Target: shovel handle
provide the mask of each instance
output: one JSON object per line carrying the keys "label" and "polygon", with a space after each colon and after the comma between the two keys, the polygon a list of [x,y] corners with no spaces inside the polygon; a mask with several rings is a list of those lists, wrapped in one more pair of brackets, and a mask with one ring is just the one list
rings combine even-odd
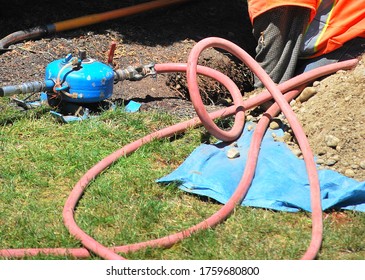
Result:
{"label": "shovel handle", "polygon": [[54,33],[86,26],[114,19],[128,16],[152,10],[186,2],[193,1],[191,0],[156,0],[148,2],[101,13],[88,15],[76,18],[49,24],[45,26],[41,26],[26,30],[23,30],[12,33],[0,40],[0,52],[9,51],[7,47],[13,44],[24,40],[38,38]]}

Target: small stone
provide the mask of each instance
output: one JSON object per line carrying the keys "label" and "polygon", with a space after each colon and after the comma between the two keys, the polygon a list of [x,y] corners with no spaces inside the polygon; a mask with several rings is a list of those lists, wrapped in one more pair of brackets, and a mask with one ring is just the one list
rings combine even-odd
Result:
{"label": "small stone", "polygon": [[226,153],[226,156],[230,159],[232,159],[236,158],[240,156],[240,153],[238,149],[233,147],[233,148],[228,149]]}
{"label": "small stone", "polygon": [[365,160],[364,160],[359,163],[361,164],[359,164],[362,169],[365,169]]}
{"label": "small stone", "polygon": [[353,96],[349,95],[347,96],[346,96],[344,100],[346,101],[350,101],[352,97]]}
{"label": "small stone", "polygon": [[271,121],[270,124],[270,129],[275,130],[280,128],[280,122],[281,124],[280,120],[275,119]]}
{"label": "small stone", "polygon": [[345,176],[350,177],[354,177],[355,176],[355,172],[351,169],[346,169],[345,172]]}
{"label": "small stone", "polygon": [[340,141],[338,138],[332,135],[326,135],[325,138],[325,142],[328,147],[336,148]]}
{"label": "small stone", "polygon": [[334,154],[336,155],[331,156],[332,159],[338,161],[340,160],[340,158],[338,154]]}
{"label": "small stone", "polygon": [[253,120],[253,116],[251,115],[247,115],[246,118],[247,121],[252,121]]}
{"label": "small stone", "polygon": [[301,93],[298,98],[298,101],[303,102],[304,102],[308,100],[317,93],[317,89],[314,87],[306,87]]}
{"label": "small stone", "polygon": [[352,164],[351,167],[353,169],[359,169],[359,165],[355,164]]}
{"label": "small stone", "polygon": [[313,84],[314,87],[318,87],[321,83],[320,81],[314,81]]}
{"label": "small stone", "polygon": [[283,141],[288,142],[292,140],[292,135],[290,133],[286,132],[284,132],[283,139]]}
{"label": "small stone", "polygon": [[326,160],[325,165],[330,166],[332,166],[336,164],[337,162],[337,161],[331,158],[330,158]]}
{"label": "small stone", "polygon": [[279,142],[284,142],[284,141],[283,137],[278,137],[273,140]]}
{"label": "small stone", "polygon": [[250,131],[254,128],[253,127],[252,125],[248,125],[247,128],[248,131]]}
{"label": "small stone", "polygon": [[316,163],[320,165],[324,164],[324,160],[322,159],[317,159]]}

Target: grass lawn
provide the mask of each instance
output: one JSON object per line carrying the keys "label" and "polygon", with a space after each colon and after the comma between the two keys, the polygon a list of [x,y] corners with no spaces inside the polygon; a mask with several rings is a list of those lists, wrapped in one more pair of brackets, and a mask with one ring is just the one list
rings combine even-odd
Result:
{"label": "grass lawn", "polygon": [[[57,122],[46,112],[38,110],[24,114],[11,110],[4,100],[0,103],[0,248],[28,248],[81,247],[80,243],[71,236],[63,225],[62,216],[63,205],[74,185],[85,172],[97,162],[117,149],[139,138],[176,122],[173,116],[149,113],[126,114],[120,110],[104,113],[100,118],[65,125]],[[164,236],[195,224],[217,211],[222,206],[214,201],[185,193],[173,185],[165,186],[156,184],[155,180],[171,172],[206,138],[204,128],[198,128],[169,139],[157,140],[144,146],[129,156],[121,159],[92,182],[81,199],[75,216],[79,226],[101,243],[108,246],[127,244]],[[238,206],[232,216],[216,228],[200,232],[168,249],[148,249],[126,255],[130,259],[295,259],[302,257],[309,243],[311,231],[311,219],[308,213],[284,213]],[[365,213],[346,211],[324,213],[324,241],[318,259],[365,259]],[[63,257],[38,256],[30,259],[68,259]]]}

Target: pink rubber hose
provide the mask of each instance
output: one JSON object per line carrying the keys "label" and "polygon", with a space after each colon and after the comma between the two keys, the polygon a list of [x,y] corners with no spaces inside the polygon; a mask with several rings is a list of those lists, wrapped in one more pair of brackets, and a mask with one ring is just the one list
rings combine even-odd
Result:
{"label": "pink rubber hose", "polygon": [[[85,189],[92,180],[122,156],[126,156],[152,140],[170,136],[183,131],[190,127],[202,124],[197,117],[150,134],[121,148],[102,160],[90,169],[79,181],[74,187],[65,204],[63,214],[65,224],[71,234],[81,241],[85,248],[51,248],[7,249],[0,250],[0,256],[11,258],[19,258],[29,255],[45,254],[60,255],[70,255],[76,258],[86,258],[90,256],[89,250],[106,259],[124,259],[116,253],[126,253],[136,251],[148,247],[167,247],[189,236],[194,232],[214,226],[226,219],[237,205],[243,200],[251,183],[254,174],[260,143],[270,118],[281,110],[287,118],[297,138],[302,138],[304,134],[289,105],[280,92],[289,92],[284,96],[289,100],[294,98],[299,91],[294,89],[319,77],[333,73],[340,69],[348,69],[354,67],[358,61],[354,60],[333,64],[316,69],[296,77],[289,81],[277,86],[269,79],[266,74],[247,53],[234,44],[219,38],[208,38],[198,43],[189,57],[188,66],[184,64],[158,64],[154,67],[158,73],[187,71],[187,77],[191,76],[196,72],[213,78],[220,82],[231,92],[237,91],[237,88],[229,78],[215,70],[197,65],[193,60],[197,58],[202,50],[208,47],[218,47],[230,51],[248,65],[264,83],[270,92],[266,91],[255,97],[245,101],[237,101],[234,106],[208,114],[194,103],[194,107],[199,107],[197,115],[212,119],[229,116],[257,106],[269,100],[273,97],[278,105],[273,105],[259,122],[255,131],[250,150],[247,164],[242,178],[235,192],[227,203],[217,212],[210,217],[196,225],[177,233],[161,238],[133,244],[107,248],[82,231],[77,225],[74,219],[75,208]],[[305,160],[311,185],[312,217],[313,221],[311,242],[302,259],[314,259],[319,249],[322,238],[322,214],[320,201],[318,180],[313,158],[306,139],[299,141]],[[191,95],[197,94],[195,83],[188,78],[189,91]],[[213,135],[222,135],[226,138],[225,132],[216,130],[210,123],[209,130]],[[240,117],[235,116],[235,123],[243,122]]]}
{"label": "pink rubber hose", "polygon": [[[208,47],[216,47],[230,52],[240,59],[253,71],[270,93],[287,119],[295,135],[304,158],[309,180],[311,197],[312,223],[312,237],[311,242],[302,259],[314,259],[319,251],[321,245],[323,228],[322,219],[322,212],[320,190],[320,186],[316,167],[313,155],[307,138],[300,124],[290,106],[283,96],[280,90],[264,70],[258,63],[241,48],[229,41],[219,38],[207,38],[197,43],[198,44],[192,50],[188,61],[187,78],[190,94],[192,96],[198,95],[199,91],[196,79],[197,60],[201,52]],[[207,114],[201,114],[200,117],[203,124],[211,122]],[[211,133],[217,137],[220,135],[216,129],[212,129]],[[194,106],[205,107],[201,104],[198,99]],[[252,165],[253,160],[248,163],[248,170]],[[248,185],[251,181],[253,174],[249,179]],[[245,194],[245,192],[241,198],[242,200]],[[242,180],[239,185],[241,185]]]}

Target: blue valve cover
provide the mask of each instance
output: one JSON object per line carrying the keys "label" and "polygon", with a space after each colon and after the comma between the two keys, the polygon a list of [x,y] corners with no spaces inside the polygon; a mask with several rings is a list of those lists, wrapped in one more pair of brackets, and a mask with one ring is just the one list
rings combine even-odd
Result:
{"label": "blue valve cover", "polygon": [[63,59],[52,61],[46,68],[45,79],[48,80],[53,80],[55,83],[59,74],[60,75],[61,87],[66,92],[77,96],[77,98],[72,98],[65,95],[63,99],[69,102],[76,103],[94,103],[99,102],[110,97],[113,93],[114,75],[113,69],[109,66],[103,63],[90,59],[84,59],[81,63],[79,67],[74,68],[70,65],[63,69],[62,68],[68,63]]}

